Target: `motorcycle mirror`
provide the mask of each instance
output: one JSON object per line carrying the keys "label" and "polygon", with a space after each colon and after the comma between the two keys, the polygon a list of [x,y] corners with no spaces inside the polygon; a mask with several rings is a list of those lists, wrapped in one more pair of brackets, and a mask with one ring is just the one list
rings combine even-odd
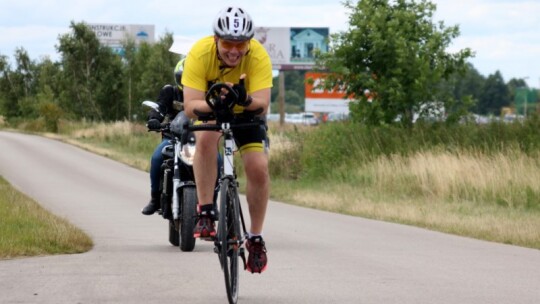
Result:
{"label": "motorcycle mirror", "polygon": [[161,115],[163,118],[164,116],[164,114],[160,112],[159,107],[159,105],[155,102],[147,100],[142,102],[142,105],[151,108]]}
{"label": "motorcycle mirror", "polygon": [[152,101],[146,100],[147,101],[143,101],[142,104],[143,105],[153,109],[159,112],[159,105],[156,103]]}

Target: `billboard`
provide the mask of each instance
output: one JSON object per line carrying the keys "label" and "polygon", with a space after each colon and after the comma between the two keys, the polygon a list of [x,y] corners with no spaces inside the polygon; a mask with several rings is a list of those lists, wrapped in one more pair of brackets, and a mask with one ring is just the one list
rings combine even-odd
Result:
{"label": "billboard", "polygon": [[122,49],[122,43],[125,39],[130,38],[134,40],[136,44],[143,42],[154,43],[155,39],[155,25],[129,24],[113,24],[91,23],[88,25],[95,33],[101,44],[108,46],[118,51]]}
{"label": "billboard", "polygon": [[270,56],[272,61],[273,69],[278,70],[312,70],[314,63],[314,58],[315,50],[325,53],[328,52],[329,28],[313,27],[302,28],[298,27],[291,28],[287,27],[257,27],[255,30],[255,37],[266,49]]}
{"label": "billboard", "polygon": [[337,88],[333,90],[328,90],[317,87],[323,84],[326,73],[306,72],[305,79],[305,111],[312,112],[337,113],[349,113],[349,106],[350,99],[346,99],[346,92],[342,89]]}

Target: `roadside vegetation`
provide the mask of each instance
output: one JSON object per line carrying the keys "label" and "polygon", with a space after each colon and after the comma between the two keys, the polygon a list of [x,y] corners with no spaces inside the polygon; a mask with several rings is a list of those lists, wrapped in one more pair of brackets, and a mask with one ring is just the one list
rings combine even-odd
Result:
{"label": "roadside vegetation", "polygon": [[[390,127],[369,128],[347,123],[328,124],[305,133],[297,129],[279,135],[290,140],[286,143],[272,147],[271,167],[273,178],[272,195],[282,200],[313,208],[412,225],[449,233],[497,242],[540,249],[540,135],[537,131],[540,126],[538,119],[530,119],[526,123],[446,126],[436,124],[416,125],[412,130]],[[276,153],[277,148],[284,151]]]}
{"label": "roadside vegetation", "polygon": [[[540,119],[532,118],[523,123],[508,124],[496,122],[484,125],[466,124],[447,126],[441,123],[417,124],[411,130],[391,126],[367,127],[347,122],[328,123],[315,127],[270,124],[270,167],[272,183],[271,193],[272,199],[307,207],[420,227],[490,241],[540,249],[540,132]],[[148,170],[149,157],[160,139],[158,134],[147,133],[143,124],[125,122],[112,123],[62,122],[59,133],[48,135],[125,163],[142,170]]]}
{"label": "roadside vegetation", "polygon": [[89,236],[82,231],[65,220],[54,215],[45,210],[38,204],[34,201],[16,190],[0,176],[0,259],[8,259],[18,257],[34,256],[55,254],[78,253],[86,252],[92,248],[93,243]]}

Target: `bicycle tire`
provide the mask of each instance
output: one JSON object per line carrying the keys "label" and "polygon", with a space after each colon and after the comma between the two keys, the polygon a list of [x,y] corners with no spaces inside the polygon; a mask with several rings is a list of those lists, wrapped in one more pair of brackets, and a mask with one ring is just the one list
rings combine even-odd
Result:
{"label": "bicycle tire", "polygon": [[238,206],[239,206],[238,196],[236,187],[232,181],[227,178],[223,180],[221,187],[221,197],[219,225],[218,233],[220,241],[220,247],[219,254],[224,276],[226,289],[229,303],[237,303],[239,287],[239,254],[241,241],[240,222]]}

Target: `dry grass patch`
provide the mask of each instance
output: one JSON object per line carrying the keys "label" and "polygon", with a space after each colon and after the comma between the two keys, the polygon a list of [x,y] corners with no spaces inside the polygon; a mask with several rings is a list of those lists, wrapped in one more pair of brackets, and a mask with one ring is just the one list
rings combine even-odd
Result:
{"label": "dry grass patch", "polygon": [[502,153],[498,153],[492,156],[469,152],[462,152],[455,154],[444,152],[420,152],[410,156],[401,156],[381,157],[374,162],[358,170],[359,175],[364,174],[367,169],[374,177],[374,186],[378,191],[383,193],[389,191],[399,192],[426,197],[437,201],[444,200],[457,201],[468,200],[484,203],[489,205],[494,204],[515,208],[538,208],[540,204],[532,201],[531,194],[540,194],[540,163],[537,156],[531,156],[512,150]]}
{"label": "dry grass patch", "polygon": [[350,180],[338,182],[331,179],[311,183],[274,180],[271,192],[273,197],[303,206],[370,218],[412,225],[459,235],[492,241],[540,249],[540,209],[533,193],[540,190],[540,167],[537,158],[511,151],[490,156],[473,153],[423,152],[408,156],[381,157],[374,161],[357,168],[349,168]]}
{"label": "dry grass patch", "polygon": [[93,124],[91,128],[86,128],[74,131],[71,136],[76,139],[81,138],[93,138],[104,139],[109,138],[115,136],[129,136],[133,134],[134,128],[137,125],[132,123],[129,121],[125,120],[111,123],[99,123]]}

